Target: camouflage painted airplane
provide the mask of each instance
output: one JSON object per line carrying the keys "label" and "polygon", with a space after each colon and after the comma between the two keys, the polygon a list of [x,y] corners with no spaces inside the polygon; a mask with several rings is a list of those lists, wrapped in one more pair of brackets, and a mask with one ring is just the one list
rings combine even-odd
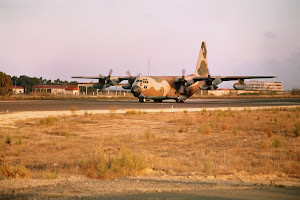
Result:
{"label": "camouflage painted airplane", "polygon": [[122,86],[125,89],[130,89],[132,94],[139,99],[140,102],[144,102],[151,99],[155,102],[161,102],[167,99],[173,99],[177,102],[183,103],[186,99],[192,96],[198,89],[205,90],[214,90],[218,88],[217,85],[224,81],[230,81],[235,80],[239,81],[232,86],[237,90],[242,90],[247,87],[244,83],[245,78],[246,79],[277,78],[274,76],[210,76],[207,65],[207,52],[206,43],[202,41],[201,49],[199,54],[198,61],[196,67],[195,73],[187,76],[184,75],[185,71],[183,70],[183,76],[131,76],[128,71],[128,76],[119,76],[111,77],[112,70],[111,69],[108,76],[104,76],[100,75],[96,77],[78,76],[71,78],[98,79],[99,83],[94,85],[95,88],[102,89],[110,86],[117,85],[124,80],[128,80],[128,83]]}

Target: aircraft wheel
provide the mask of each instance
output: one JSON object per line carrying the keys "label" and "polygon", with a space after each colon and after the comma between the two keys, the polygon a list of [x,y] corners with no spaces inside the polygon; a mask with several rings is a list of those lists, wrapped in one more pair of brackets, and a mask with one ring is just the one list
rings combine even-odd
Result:
{"label": "aircraft wheel", "polygon": [[144,98],[139,98],[139,102],[146,102],[146,99]]}
{"label": "aircraft wheel", "polygon": [[180,100],[176,99],[176,103],[184,103],[184,100]]}

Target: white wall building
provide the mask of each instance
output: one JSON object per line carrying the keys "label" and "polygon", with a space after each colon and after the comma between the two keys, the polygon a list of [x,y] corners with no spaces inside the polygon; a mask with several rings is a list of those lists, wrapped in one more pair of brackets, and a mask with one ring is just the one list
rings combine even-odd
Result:
{"label": "white wall building", "polygon": [[37,85],[33,86],[33,91],[36,93],[42,93],[59,94],[65,94],[78,95],[79,93],[79,88],[75,86],[61,85]]}
{"label": "white wall building", "polygon": [[13,95],[14,94],[24,94],[24,88],[21,86],[12,86]]}
{"label": "white wall building", "polygon": [[273,82],[257,81],[251,81],[249,82],[245,82],[245,83],[248,87],[244,90],[253,91],[278,91],[283,92],[284,90],[284,88],[281,82]]}

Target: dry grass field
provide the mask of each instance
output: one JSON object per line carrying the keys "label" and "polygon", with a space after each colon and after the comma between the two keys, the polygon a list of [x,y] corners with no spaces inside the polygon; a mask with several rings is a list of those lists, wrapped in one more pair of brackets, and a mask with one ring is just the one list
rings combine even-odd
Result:
{"label": "dry grass field", "polygon": [[83,115],[78,116],[74,110],[71,116],[53,117],[21,121],[14,123],[15,128],[5,127],[0,129],[0,179],[21,178],[32,178],[51,179],[76,175],[84,175],[91,178],[110,178],[137,175],[149,175],[153,176],[187,174],[207,176],[230,176],[237,174],[260,176],[273,174],[278,177],[292,177],[300,180],[300,117],[300,109],[281,109],[233,111],[229,109],[225,111],[212,111],[169,113],[144,113],[134,110],[129,111],[125,114],[115,114],[116,108],[111,108],[111,114],[94,115],[87,112]]}

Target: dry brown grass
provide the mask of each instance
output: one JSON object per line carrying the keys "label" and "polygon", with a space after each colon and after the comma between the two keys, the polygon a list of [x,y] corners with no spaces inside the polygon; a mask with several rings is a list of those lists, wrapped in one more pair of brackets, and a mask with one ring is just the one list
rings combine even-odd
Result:
{"label": "dry brown grass", "polygon": [[153,170],[171,174],[177,173],[194,172],[198,174],[207,174],[218,175],[244,171],[250,174],[284,173],[289,176],[300,177],[300,137],[297,137],[300,121],[300,109],[278,109],[254,111],[234,111],[230,110],[224,111],[213,111],[170,113],[152,113],[130,112],[122,114],[93,115],[86,114],[81,116],[75,115],[62,117],[38,119],[16,123],[17,129],[7,128],[0,128],[0,155],[4,161],[0,167],[9,169],[13,166],[25,166],[33,178],[54,178],[68,176],[76,174],[83,174],[92,178],[107,178],[119,176],[126,176],[141,173],[146,166]]}

